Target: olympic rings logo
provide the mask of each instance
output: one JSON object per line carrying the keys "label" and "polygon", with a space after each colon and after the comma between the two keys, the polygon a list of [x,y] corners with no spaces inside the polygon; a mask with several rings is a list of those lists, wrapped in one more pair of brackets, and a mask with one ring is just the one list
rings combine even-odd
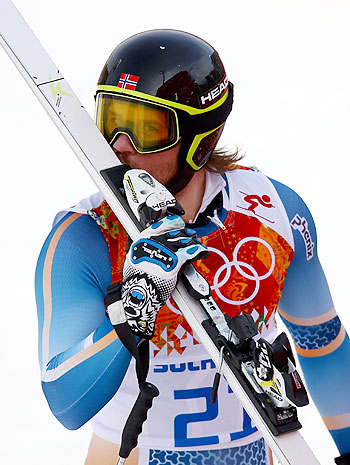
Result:
{"label": "olympic rings logo", "polygon": [[[260,287],[260,282],[271,275],[275,266],[275,256],[271,246],[263,239],[255,237],[246,237],[237,243],[234,250],[232,261],[229,261],[225,254],[218,250],[210,247],[207,247],[209,251],[216,253],[226,262],[219,268],[215,274],[212,288],[221,300],[231,305],[242,305],[248,303],[258,294]],[[271,264],[269,270],[264,275],[260,276],[253,266],[248,263],[238,260],[238,253],[242,245],[251,241],[262,243],[266,247],[270,254],[271,258]],[[222,294],[219,288],[226,284],[231,274],[231,268],[233,265],[242,276],[251,281],[255,281],[255,288],[252,294],[243,300],[237,301],[229,299]],[[226,270],[224,278],[219,282],[219,278],[224,270]],[[251,274],[244,271],[241,267],[248,269]]]}
{"label": "olympic rings logo", "polygon": [[[275,267],[275,255],[270,244],[263,239],[256,237],[246,237],[237,243],[233,252],[233,257],[231,262],[224,253],[218,249],[210,247],[207,247],[210,252],[218,254],[223,259],[224,263],[216,272],[214,276],[213,285],[210,289],[215,290],[218,297],[224,302],[230,305],[242,305],[247,303],[254,299],[258,293],[260,288],[260,283],[271,275]],[[271,263],[269,270],[264,275],[260,276],[253,266],[250,264],[238,259],[238,254],[241,247],[248,242],[258,242],[264,245],[270,253]],[[233,265],[240,275],[251,281],[255,281],[255,287],[251,295],[243,300],[237,301],[225,297],[219,289],[226,284],[231,275],[231,269]],[[168,307],[174,312],[179,314],[181,313],[168,299],[167,303]],[[219,278],[225,270],[225,275],[220,281]],[[243,268],[248,269],[248,274]]]}

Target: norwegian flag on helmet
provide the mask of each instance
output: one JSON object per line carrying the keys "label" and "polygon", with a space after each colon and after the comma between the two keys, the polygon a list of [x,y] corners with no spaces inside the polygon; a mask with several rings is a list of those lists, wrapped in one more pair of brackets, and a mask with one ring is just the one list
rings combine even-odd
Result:
{"label": "norwegian flag on helmet", "polygon": [[122,73],[119,79],[119,81],[117,85],[119,88],[130,90],[135,90],[139,79],[139,76],[123,73]]}

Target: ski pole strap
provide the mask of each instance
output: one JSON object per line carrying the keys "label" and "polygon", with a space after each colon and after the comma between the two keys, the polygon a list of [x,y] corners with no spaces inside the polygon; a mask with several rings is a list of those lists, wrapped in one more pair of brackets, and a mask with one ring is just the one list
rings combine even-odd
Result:
{"label": "ski pole strap", "polygon": [[127,321],[124,310],[121,295],[121,283],[114,283],[107,287],[107,314],[119,338],[123,344],[129,351],[136,361],[136,371],[139,384],[145,381],[149,370],[149,344],[148,340],[141,339],[137,344],[135,336],[132,332],[130,326]]}

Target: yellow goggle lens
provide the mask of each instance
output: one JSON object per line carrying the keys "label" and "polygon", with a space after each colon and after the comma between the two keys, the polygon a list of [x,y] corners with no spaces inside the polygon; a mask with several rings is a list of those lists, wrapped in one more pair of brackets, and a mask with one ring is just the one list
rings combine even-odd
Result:
{"label": "yellow goggle lens", "polygon": [[179,133],[177,117],[175,111],[164,106],[122,96],[105,94],[97,94],[97,105],[96,122],[101,132],[109,143],[113,144],[118,134],[125,133],[129,135],[137,151],[141,153],[149,153],[159,150],[163,150],[174,145],[179,139]]}

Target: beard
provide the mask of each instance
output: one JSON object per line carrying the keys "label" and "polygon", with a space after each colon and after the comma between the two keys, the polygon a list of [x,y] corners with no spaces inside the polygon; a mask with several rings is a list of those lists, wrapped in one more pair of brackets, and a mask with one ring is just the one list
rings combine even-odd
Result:
{"label": "beard", "polygon": [[[146,171],[159,182],[166,187],[171,186],[179,175],[179,169],[177,160],[170,164],[163,161],[163,163],[157,163],[158,160],[153,158],[153,163],[149,163],[149,159],[145,159],[148,155],[137,154],[136,157],[134,154],[126,152],[120,152],[116,149],[112,149],[122,164],[130,166],[131,169],[141,169]],[[161,158],[161,153],[158,154]],[[162,159],[159,157],[159,161]]]}

